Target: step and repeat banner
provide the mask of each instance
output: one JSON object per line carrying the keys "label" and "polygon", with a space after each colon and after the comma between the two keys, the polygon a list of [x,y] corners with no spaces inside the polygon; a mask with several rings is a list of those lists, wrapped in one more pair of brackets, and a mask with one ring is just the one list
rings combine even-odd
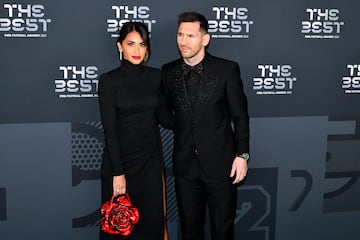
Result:
{"label": "step and repeat banner", "polygon": [[[97,93],[100,74],[117,67],[119,63],[115,42],[119,28],[127,21],[142,21],[150,28],[153,53],[149,65],[159,68],[165,63],[179,57],[176,44],[177,15],[185,11],[197,11],[208,17],[211,42],[208,49],[211,54],[236,61],[240,64],[245,91],[248,98],[251,121],[251,157],[249,173],[245,182],[238,187],[238,204],[236,222],[236,240],[301,240],[305,239],[360,240],[359,226],[360,216],[360,31],[360,2],[356,0],[230,0],[226,1],[106,0],[47,1],[41,0],[1,0],[0,14],[0,239],[5,240],[36,239],[41,240],[63,240],[98,239],[99,225],[100,190],[99,173],[104,142],[99,112]],[[161,129],[164,151],[167,186],[167,221],[171,240],[180,239],[171,160],[172,144],[172,131]]]}

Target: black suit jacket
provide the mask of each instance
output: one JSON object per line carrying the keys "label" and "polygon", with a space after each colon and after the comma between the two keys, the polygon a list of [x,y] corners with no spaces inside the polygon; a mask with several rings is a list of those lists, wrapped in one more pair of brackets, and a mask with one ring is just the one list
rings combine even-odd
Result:
{"label": "black suit jacket", "polygon": [[239,65],[235,62],[212,56],[206,53],[203,63],[203,70],[198,91],[197,112],[193,112],[187,92],[182,71],[182,64],[183,60],[179,59],[164,65],[162,68],[162,85],[160,93],[160,103],[157,113],[160,123],[166,128],[173,129],[174,134],[173,166],[175,175],[182,175],[186,174],[190,167],[192,162],[195,149],[198,151],[200,164],[208,175],[212,177],[227,176],[230,174],[231,166],[236,153],[249,153],[249,118],[247,108],[247,101],[243,89],[243,85],[240,76],[240,70]]}

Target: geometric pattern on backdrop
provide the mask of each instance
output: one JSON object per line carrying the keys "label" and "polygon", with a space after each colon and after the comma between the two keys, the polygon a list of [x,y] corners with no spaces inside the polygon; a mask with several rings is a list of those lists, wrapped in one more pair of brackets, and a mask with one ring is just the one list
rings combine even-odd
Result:
{"label": "geometric pattern on backdrop", "polygon": [[[103,136],[103,130],[101,122],[73,122],[71,126],[72,128],[72,137],[71,141],[72,151],[72,186],[74,187],[83,181],[94,180],[99,180],[104,143]],[[98,208],[83,216],[72,219],[72,228],[95,227],[99,226],[100,213]]]}
{"label": "geometric pattern on backdrop", "polygon": [[237,207],[235,223],[235,239],[252,240],[274,240],[275,238],[276,213],[277,199],[278,175],[278,168],[250,168],[246,177],[246,181],[238,187]]}
{"label": "geometric pattern on backdrop", "polygon": [[360,206],[359,202],[360,196],[360,163],[359,159],[360,153],[360,116],[350,116],[348,117],[342,116],[328,118],[333,122],[354,125],[354,130],[352,134],[346,133],[331,135],[328,136],[327,146],[326,169],[325,179],[331,183],[333,183],[332,189],[324,194],[324,201],[323,212],[335,212],[360,211]]}
{"label": "geometric pattern on backdrop", "polygon": [[101,122],[72,122],[72,144],[72,186],[78,185],[81,181],[92,180],[96,180],[100,178],[100,172],[103,150],[104,144],[102,128]]}
{"label": "geometric pattern on backdrop", "polygon": [[164,162],[166,182],[166,189],[167,211],[167,223],[178,223],[179,221],[178,216],[176,199],[175,190],[175,181],[173,173],[172,164],[173,139],[173,131],[162,128],[160,128],[160,132],[162,141],[162,146]]}

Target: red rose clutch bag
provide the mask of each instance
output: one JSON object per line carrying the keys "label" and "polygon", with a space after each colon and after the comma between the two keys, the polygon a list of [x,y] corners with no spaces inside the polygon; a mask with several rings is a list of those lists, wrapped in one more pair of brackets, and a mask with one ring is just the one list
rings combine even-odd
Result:
{"label": "red rose clutch bag", "polygon": [[124,236],[130,235],[135,225],[139,221],[140,215],[138,209],[132,205],[129,195],[127,193],[123,195],[112,196],[110,200],[104,203],[101,208],[101,217],[100,222],[101,226],[101,230],[107,233],[112,234],[116,234]]}

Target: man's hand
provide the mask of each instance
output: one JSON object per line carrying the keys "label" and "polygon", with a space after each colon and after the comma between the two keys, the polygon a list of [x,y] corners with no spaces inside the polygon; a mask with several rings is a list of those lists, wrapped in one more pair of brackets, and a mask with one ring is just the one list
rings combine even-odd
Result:
{"label": "man's hand", "polygon": [[248,168],[246,160],[240,157],[236,157],[233,162],[231,171],[230,176],[230,177],[234,177],[235,176],[233,183],[234,184],[236,184],[243,180],[244,180],[245,177],[247,173]]}

